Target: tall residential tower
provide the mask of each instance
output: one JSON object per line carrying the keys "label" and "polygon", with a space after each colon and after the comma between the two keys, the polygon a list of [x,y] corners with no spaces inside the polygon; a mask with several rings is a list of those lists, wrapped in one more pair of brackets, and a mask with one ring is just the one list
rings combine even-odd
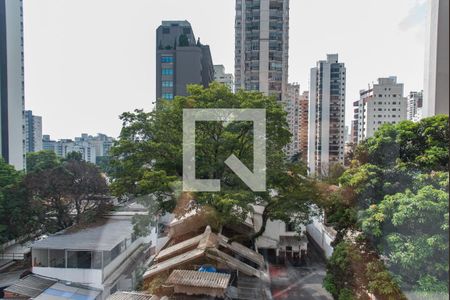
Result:
{"label": "tall residential tower", "polygon": [[327,54],[327,60],[318,61],[316,67],[311,68],[310,77],[310,92],[309,103],[308,166],[311,174],[323,175],[327,175],[330,165],[344,162],[344,146],[345,112],[346,76],[346,69],[344,63],[338,62],[338,54]]}
{"label": "tall residential tower", "polygon": [[423,116],[427,117],[439,114],[449,114],[449,0],[430,0],[428,7],[427,34],[426,54],[425,58],[423,108]]}
{"label": "tall residential tower", "polygon": [[42,122],[42,117],[33,115],[32,111],[28,110],[25,113],[25,138],[26,152],[35,152],[43,150]]}
{"label": "tall residential tower", "polygon": [[235,35],[235,87],[236,91],[240,89],[260,91],[267,95],[271,95],[275,96],[277,100],[284,100],[287,95],[288,73],[288,62],[289,0],[236,0]]}
{"label": "tall residential tower", "polygon": [[186,84],[200,84],[206,87],[214,80],[214,70],[209,46],[201,44],[200,40],[196,40],[189,21],[162,21],[156,32],[156,43],[157,47],[156,54],[156,95],[157,99],[166,99],[170,100],[177,96],[187,96]]}
{"label": "tall residential tower", "polygon": [[6,162],[12,165],[19,170],[25,168],[24,111],[24,75],[23,52],[23,15],[22,0],[0,0],[0,143],[1,155]]}

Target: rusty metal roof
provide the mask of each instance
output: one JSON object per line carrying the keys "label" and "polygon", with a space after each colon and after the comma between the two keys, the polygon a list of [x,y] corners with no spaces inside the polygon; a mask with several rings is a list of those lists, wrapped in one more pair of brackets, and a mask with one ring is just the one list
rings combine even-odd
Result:
{"label": "rusty metal roof", "polygon": [[196,287],[226,289],[229,283],[230,279],[230,274],[219,273],[207,272],[202,272],[190,270],[174,270],[170,275],[166,282],[166,284],[180,285]]}

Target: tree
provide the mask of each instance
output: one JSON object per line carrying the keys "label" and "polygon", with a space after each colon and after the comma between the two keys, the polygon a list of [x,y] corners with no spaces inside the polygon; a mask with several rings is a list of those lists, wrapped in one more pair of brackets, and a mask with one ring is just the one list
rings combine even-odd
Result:
{"label": "tree", "polygon": [[67,154],[65,160],[70,161],[72,160],[77,161],[81,161],[82,159],[82,154],[80,152],[76,151],[72,151],[68,153]]}
{"label": "tree", "polygon": [[[235,94],[231,93],[227,87],[213,82],[208,89],[194,84],[188,87],[189,96],[176,98],[170,101],[162,101],[157,109],[149,113],[138,110],[122,114],[123,127],[118,142],[111,150],[112,164],[114,168],[112,188],[116,195],[130,194],[141,195],[152,194],[151,200],[157,202],[156,211],[161,212],[171,212],[177,204],[182,175],[182,117],[184,108],[266,108],[267,155],[267,192],[252,192],[223,162],[233,153],[247,166],[253,166],[253,122],[232,122],[226,126],[221,122],[196,122],[196,177],[204,179],[221,179],[221,192],[192,192],[192,196],[199,205],[214,209],[221,224],[244,219],[248,212],[252,210],[252,205],[259,204],[265,206],[263,230],[267,220],[271,218],[286,220],[292,218],[307,222],[310,210],[310,205],[317,195],[314,184],[306,178],[306,168],[300,168],[294,164],[289,164],[285,159],[283,148],[289,141],[290,137],[284,111],[275,99],[256,92],[239,91]],[[152,206],[147,201],[146,206]]]}
{"label": "tree", "polygon": [[[400,276],[401,280],[408,288],[422,291],[447,292],[448,272],[448,207],[448,173],[439,172],[429,176],[423,176],[409,189],[404,192],[386,196],[378,205],[372,205],[365,213],[362,224],[363,230],[376,238],[376,243],[382,254],[388,257],[391,270]],[[425,277],[428,282],[432,279],[433,285],[427,284],[425,290],[422,284]]]}
{"label": "tree", "polygon": [[182,33],[179,37],[178,46],[182,47],[186,47],[189,46],[189,41],[187,35],[183,34]]}
{"label": "tree", "polygon": [[28,172],[36,172],[44,170],[53,168],[60,164],[60,160],[59,159],[54,151],[44,150],[42,151],[27,153],[26,157],[27,171]]}
{"label": "tree", "polygon": [[75,223],[80,223],[84,221],[89,221],[92,216],[101,213],[107,204],[104,196],[108,190],[106,180],[95,165],[83,161],[73,160],[69,160],[54,168],[28,174],[25,179],[25,183],[30,199],[37,201],[45,208],[45,222],[46,230],[53,232],[66,228]]}
{"label": "tree", "polygon": [[[448,167],[449,155],[448,151],[449,137],[448,116],[439,115],[424,119],[419,122],[404,121],[397,124],[385,124],[370,138],[364,141],[355,148],[350,168],[339,178],[340,190],[338,196],[329,195],[323,205],[328,214],[327,218],[338,228],[338,235],[335,241],[336,248],[345,243],[352,245],[362,254],[372,251],[377,252],[373,260],[363,259],[367,269],[365,289],[386,295],[395,290],[395,285],[400,286],[403,290],[448,293],[448,194]],[[327,277],[336,279],[343,273],[331,265],[327,269]],[[333,254],[332,260],[340,261],[340,251]],[[325,282],[331,292],[334,288],[329,282]],[[340,280],[351,281],[352,277],[346,276]],[[361,239],[352,239],[356,234]],[[384,259],[376,258],[377,254]],[[339,296],[334,292],[335,297]]]}
{"label": "tree", "polygon": [[362,299],[370,299],[369,293],[375,295],[376,299],[385,300],[407,300],[403,294],[398,285],[390,273],[385,267],[374,250],[363,238],[359,238],[358,241],[343,241],[336,246],[331,257],[327,263],[327,273],[324,279],[324,288],[331,293],[335,299],[343,300]]}
{"label": "tree", "polygon": [[12,166],[7,164],[1,157],[0,159],[0,242],[4,242],[34,231],[39,228],[37,218],[37,208],[33,202],[27,199],[25,190],[22,183],[23,174],[15,170]]}
{"label": "tree", "polygon": [[448,153],[449,127],[448,116],[444,115],[438,115],[436,116],[422,119],[421,122],[403,121],[395,125],[389,124],[385,124],[379,128],[372,138],[368,139],[364,145],[368,153],[368,160],[373,164],[383,167],[389,167],[401,163],[412,169],[416,169],[422,171],[428,171],[435,170],[448,171]]}

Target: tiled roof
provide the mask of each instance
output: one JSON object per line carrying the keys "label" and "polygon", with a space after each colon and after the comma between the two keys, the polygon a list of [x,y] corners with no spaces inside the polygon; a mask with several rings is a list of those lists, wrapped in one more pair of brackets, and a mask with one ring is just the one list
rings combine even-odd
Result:
{"label": "tiled roof", "polygon": [[207,272],[202,272],[190,270],[174,270],[170,275],[166,282],[166,284],[180,285],[197,287],[226,289],[230,280],[230,274]]}

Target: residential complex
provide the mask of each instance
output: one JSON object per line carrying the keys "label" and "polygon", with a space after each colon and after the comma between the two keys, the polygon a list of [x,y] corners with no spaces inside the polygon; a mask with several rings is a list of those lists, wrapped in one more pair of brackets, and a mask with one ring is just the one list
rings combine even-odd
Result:
{"label": "residential complex", "polygon": [[298,132],[299,138],[299,151],[302,161],[306,163],[307,162],[308,144],[308,129],[309,107],[309,91],[305,91],[300,95],[299,106],[299,134]]}
{"label": "residential complex", "polygon": [[22,0],[11,1],[9,0],[0,0],[0,139],[1,157],[8,163],[14,166],[16,169],[21,170],[25,168],[25,150],[24,107],[24,68],[23,45],[23,15]]}
{"label": "residential complex", "polygon": [[43,150],[42,122],[42,117],[33,115],[32,111],[27,110],[25,113],[25,138],[26,152],[35,152]]}
{"label": "residential complex", "polygon": [[215,81],[226,85],[233,93],[234,91],[234,77],[232,73],[227,73],[226,74],[224,65],[214,65],[214,79]]}
{"label": "residential complex", "polygon": [[310,174],[326,175],[331,164],[339,163],[343,164],[344,160],[344,140],[345,118],[346,78],[346,69],[344,63],[338,61],[338,54],[327,54],[327,60],[322,60],[317,62],[317,66],[311,69],[310,74],[309,115],[308,122],[309,126],[308,143],[308,165]]}
{"label": "residential complex", "polygon": [[412,90],[407,97],[407,119],[416,122],[420,120],[423,116],[423,91],[417,92],[413,91]]}
{"label": "residential complex", "polygon": [[407,119],[407,101],[403,94],[403,83],[397,83],[397,78],[394,76],[386,78],[379,78],[376,84],[370,84],[368,89],[360,91],[360,99],[354,102],[354,116],[357,121],[355,131],[357,135],[357,142],[359,142],[370,137],[372,137],[381,125],[387,123],[394,124]]}
{"label": "residential complex", "polygon": [[80,137],[76,137],[72,140],[73,139],[60,139],[59,141],[51,140],[49,135],[43,135],[43,149],[53,151],[60,157],[66,157],[68,153],[73,152],[77,152],[81,153],[83,161],[84,160],[95,164],[100,157],[109,156],[109,151],[112,146],[114,142],[114,139],[103,134],[99,134],[94,137],[90,135],[83,133]]}
{"label": "residential complex", "polygon": [[291,142],[287,145],[285,150],[286,154],[289,158],[299,153],[299,139],[300,103],[300,93],[299,95],[300,85],[297,83],[289,83],[288,86],[288,93],[285,101],[283,102],[285,110],[287,113],[287,121],[291,135]]}
{"label": "residential complex", "polygon": [[177,96],[187,96],[186,84],[200,84],[206,87],[214,80],[214,70],[209,46],[201,44],[199,39],[196,41],[191,25],[188,21],[162,21],[162,24],[157,28],[156,35],[156,98],[170,100]]}
{"label": "residential complex", "polygon": [[427,40],[425,51],[424,92],[423,116],[427,117],[439,114],[449,114],[449,23],[449,0],[433,0],[428,2],[428,9],[427,30],[426,34]]}
{"label": "residential complex", "polygon": [[260,91],[267,95],[271,95],[275,96],[277,100],[284,100],[287,94],[288,75],[289,15],[289,0],[236,0],[235,35],[235,86],[236,90],[240,89]]}

